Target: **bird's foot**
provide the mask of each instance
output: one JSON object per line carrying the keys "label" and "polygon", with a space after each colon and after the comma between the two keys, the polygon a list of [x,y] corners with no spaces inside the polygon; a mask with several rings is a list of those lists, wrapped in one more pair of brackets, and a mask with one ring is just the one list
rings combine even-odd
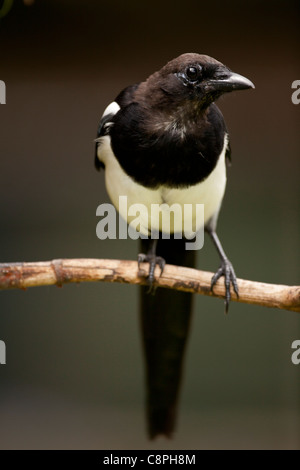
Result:
{"label": "bird's foot", "polygon": [[211,280],[211,290],[212,292],[216,283],[221,276],[224,276],[225,292],[225,312],[227,315],[229,307],[229,303],[231,299],[230,287],[232,283],[235,294],[239,297],[239,291],[236,276],[233,267],[231,263],[228,259],[221,260],[221,265],[217,271],[214,275]]}
{"label": "bird's foot", "polygon": [[160,273],[160,277],[164,269],[165,265],[165,261],[163,258],[151,253],[152,254],[139,254],[138,257],[138,268],[140,268],[140,264],[144,262],[148,262],[149,264],[149,272],[147,278],[147,282],[149,286],[148,293],[154,293],[155,291],[155,287],[153,286],[154,278],[154,273],[156,265],[158,265],[161,271]]}

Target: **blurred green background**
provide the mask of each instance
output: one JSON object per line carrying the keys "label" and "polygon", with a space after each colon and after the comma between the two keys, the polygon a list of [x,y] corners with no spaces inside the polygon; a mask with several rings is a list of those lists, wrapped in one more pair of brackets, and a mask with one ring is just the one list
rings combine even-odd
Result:
{"label": "blurred green background", "polygon": [[[8,104],[0,106],[0,183],[1,217],[0,230],[1,262],[26,261],[87,257],[136,259],[139,243],[129,240],[101,241],[96,238],[96,207],[103,202],[108,202],[103,175],[94,170],[94,142],[98,123],[104,109],[125,86],[142,80],[169,60],[184,52],[197,52],[211,55],[255,82],[255,91],[227,95],[219,103],[231,135],[233,165],[229,171],[227,191],[219,221],[219,235],[239,277],[254,280],[282,284],[299,284],[299,138],[300,107],[291,103],[292,81],[300,79],[298,3],[292,0],[206,2],[193,0],[177,1],[120,1],[37,0],[29,7],[19,0],[0,22],[0,79],[6,82]],[[291,363],[291,343],[300,337],[300,317],[297,313],[233,303],[226,318],[221,300],[201,297],[196,298],[192,330],[187,352],[177,431],[173,440],[148,441],[145,433],[143,360],[139,328],[137,287],[99,283],[37,288],[21,291],[1,291],[0,296],[0,339],[6,342],[8,364],[0,366],[0,448],[5,449],[24,448],[177,449],[252,448],[300,448],[300,367]],[[218,267],[218,257],[207,239],[198,256],[198,268],[213,271]]]}

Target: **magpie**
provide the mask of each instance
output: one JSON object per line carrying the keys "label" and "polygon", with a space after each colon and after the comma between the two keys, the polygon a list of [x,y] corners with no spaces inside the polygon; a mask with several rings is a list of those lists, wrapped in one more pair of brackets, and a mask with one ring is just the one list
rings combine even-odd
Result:
{"label": "magpie", "polygon": [[[216,232],[217,221],[226,185],[226,168],[230,162],[231,156],[228,132],[221,112],[214,102],[223,94],[231,91],[255,88],[250,80],[232,71],[214,58],[194,53],[186,53],[172,60],[144,81],[125,88],[105,110],[100,122],[96,142],[95,164],[97,169],[105,169],[106,188],[113,204],[129,224],[133,221],[119,204],[119,196],[127,196],[128,205],[137,203],[148,209],[140,216],[141,252],[138,256],[138,268],[141,262],[149,262],[149,270],[147,278],[150,289],[156,295],[147,295],[148,288],[141,287],[141,320],[146,368],[148,434],[151,439],[160,434],[171,437],[175,428],[176,410],[182,372],[183,359],[191,318],[192,294],[162,289],[155,289],[154,271],[157,264],[163,272],[165,263],[195,267],[195,250],[187,250],[184,237],[177,238],[175,234],[186,226],[193,227],[192,234],[203,228],[210,236],[218,252],[221,264],[211,280],[211,290],[222,275],[225,283],[225,311],[227,312],[231,296],[230,287],[238,297],[238,285],[233,267],[226,255]],[[167,226],[148,216],[153,204],[160,204],[167,208],[175,204],[177,208],[183,209],[185,204],[204,204],[204,219],[200,223],[191,212],[181,218],[182,225],[177,227],[175,219]],[[152,233],[159,234],[151,238]]]}

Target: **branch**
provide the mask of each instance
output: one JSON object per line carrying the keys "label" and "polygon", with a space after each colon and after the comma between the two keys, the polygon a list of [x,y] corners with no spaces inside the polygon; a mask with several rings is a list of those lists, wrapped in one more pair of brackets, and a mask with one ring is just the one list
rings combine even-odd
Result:
{"label": "branch", "polygon": [[[146,280],[148,264],[142,263],[139,271],[137,261],[102,259],[63,259],[44,262],[12,263],[0,264],[0,289],[25,289],[29,287],[51,285],[61,286],[66,283],[91,282],[95,281],[114,282],[143,285],[147,284]],[[290,286],[269,284],[238,279],[239,291],[239,299],[232,290],[232,300],[239,302],[283,309],[300,312],[300,286]],[[156,268],[155,285],[176,290],[223,298],[225,294],[224,282],[220,279],[214,287],[214,293],[210,289],[210,284],[213,273],[178,266],[166,265],[163,274],[159,278],[160,270]]]}

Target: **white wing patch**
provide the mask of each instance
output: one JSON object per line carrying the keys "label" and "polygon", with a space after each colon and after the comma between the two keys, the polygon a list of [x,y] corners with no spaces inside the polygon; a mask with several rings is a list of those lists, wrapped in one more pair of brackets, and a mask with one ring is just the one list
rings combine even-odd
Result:
{"label": "white wing patch", "polygon": [[[103,143],[105,140],[106,136],[103,135],[95,139],[95,143],[96,142],[101,145],[97,145],[97,156],[101,162],[105,163],[105,152],[103,148]],[[114,115],[121,109],[117,102],[114,101],[107,106],[101,118],[101,120],[110,114]],[[105,122],[107,123],[103,124],[103,129],[107,129],[107,128],[112,126],[113,122]]]}
{"label": "white wing patch", "polygon": [[120,107],[117,102],[113,101],[115,102],[110,103],[104,111],[102,118],[109,114],[111,114],[115,115],[120,109]]}

